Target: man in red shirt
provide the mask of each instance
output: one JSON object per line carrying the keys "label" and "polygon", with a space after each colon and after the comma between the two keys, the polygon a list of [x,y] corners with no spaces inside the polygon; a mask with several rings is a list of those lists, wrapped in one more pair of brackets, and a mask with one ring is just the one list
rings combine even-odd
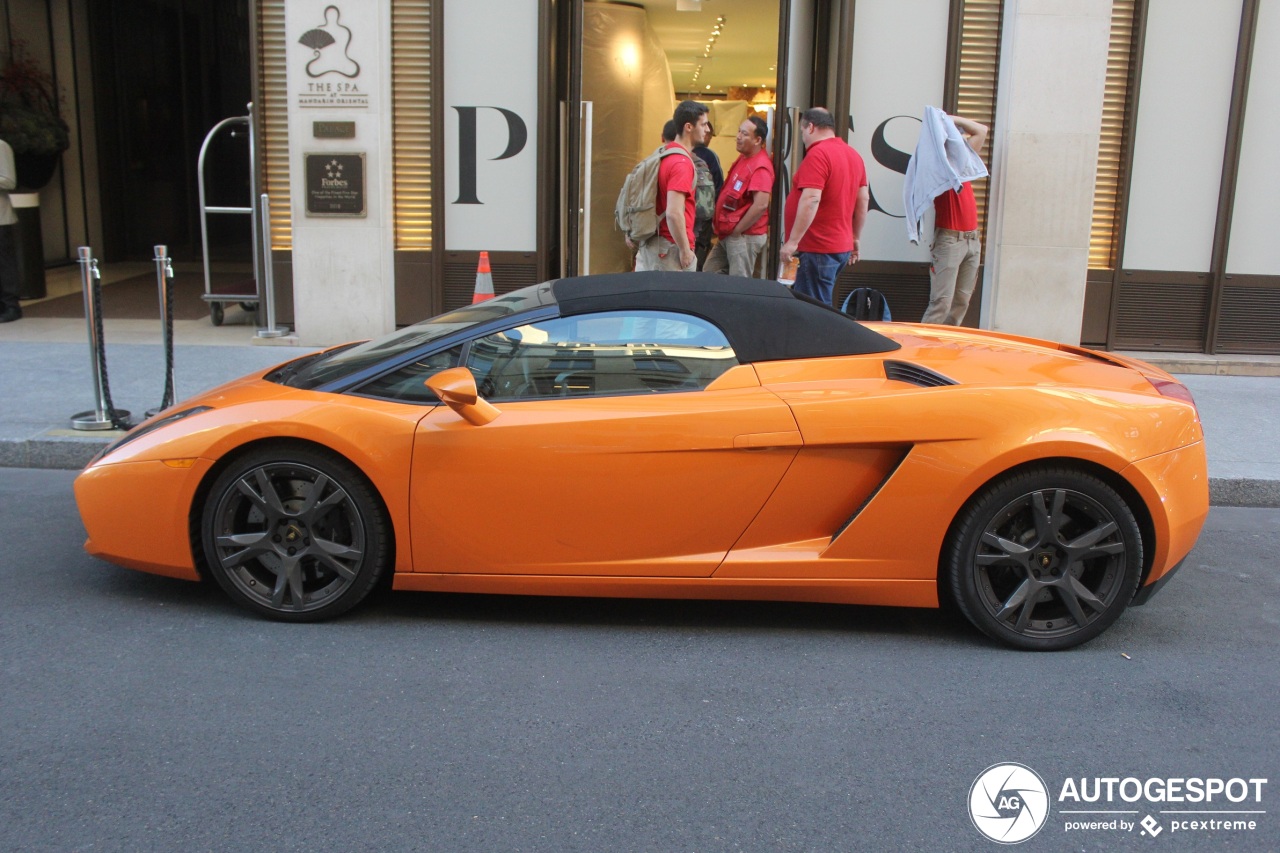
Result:
{"label": "man in red shirt", "polygon": [[802,114],[800,125],[806,154],[797,171],[784,209],[784,224],[787,237],[780,254],[783,265],[798,255],[799,261],[794,287],[795,291],[830,305],[836,278],[843,267],[858,260],[860,235],[868,212],[869,190],[865,166],[859,154],[837,136],[834,119],[826,109],[815,107]]}
{"label": "man in red shirt", "polygon": [[684,153],[664,157],[659,167],[655,211],[659,219],[658,233],[640,246],[636,261],[636,271],[662,270],[691,271],[696,268],[694,227],[695,211],[695,168],[691,152],[694,145],[706,139],[709,128],[708,107],[686,99],[677,106],[673,117],[677,130],[676,140],[668,144],[667,148],[679,146]]}
{"label": "man in red shirt", "polygon": [[728,272],[733,275],[753,277],[767,240],[769,220],[768,211],[774,180],[773,164],[764,149],[768,128],[764,120],[753,116],[742,122],[737,133],[736,147],[740,155],[731,167],[717,202],[713,226],[719,241],[711,251],[704,266],[705,272]]}
{"label": "man in red shirt", "polygon": [[[981,253],[976,204],[971,185],[966,181],[959,192],[948,190],[934,198],[935,216],[935,230],[932,244],[930,273],[931,287],[930,301],[922,322],[959,326],[964,320],[976,282]],[[989,129],[977,122],[957,116],[950,117],[975,153],[980,154]]]}

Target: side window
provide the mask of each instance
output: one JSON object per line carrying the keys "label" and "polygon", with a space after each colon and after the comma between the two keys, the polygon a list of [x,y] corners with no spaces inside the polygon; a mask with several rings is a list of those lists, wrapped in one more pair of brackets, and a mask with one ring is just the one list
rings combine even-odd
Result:
{"label": "side window", "polygon": [[475,376],[481,396],[492,401],[539,399],[570,396],[606,396],[701,390],[738,362],[724,334],[709,322],[689,315],[656,311],[617,311],[551,319],[506,330],[472,341],[466,364]]}
{"label": "side window", "polygon": [[443,370],[458,366],[461,359],[462,345],[436,353],[369,382],[358,388],[358,394],[415,403],[433,403],[438,401],[435,395],[426,387],[425,382],[431,376]]}

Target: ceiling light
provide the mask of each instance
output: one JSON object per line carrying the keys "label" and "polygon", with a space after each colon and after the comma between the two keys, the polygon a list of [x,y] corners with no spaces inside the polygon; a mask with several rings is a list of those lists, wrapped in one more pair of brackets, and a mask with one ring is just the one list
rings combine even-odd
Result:
{"label": "ceiling light", "polygon": [[[699,62],[698,71],[693,75],[692,82],[696,83],[702,67],[700,60],[704,60],[709,61],[718,39],[722,32],[725,21],[724,16],[719,16],[716,23],[713,27],[700,57],[695,55],[694,61]],[[711,88],[708,84],[707,89]]]}

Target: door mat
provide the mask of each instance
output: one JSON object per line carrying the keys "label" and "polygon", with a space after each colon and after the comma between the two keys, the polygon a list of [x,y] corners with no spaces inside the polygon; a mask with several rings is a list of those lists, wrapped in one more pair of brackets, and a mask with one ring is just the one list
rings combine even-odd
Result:
{"label": "door mat", "polygon": [[[160,319],[159,296],[154,272],[131,277],[102,286],[102,319]],[[184,275],[180,273],[171,280],[173,300],[172,317],[176,320],[192,320],[210,316],[210,305],[202,299],[204,292],[203,276]],[[37,318],[84,318],[84,298],[81,292],[22,306],[23,316]],[[214,293],[241,294],[252,294],[256,291],[253,279],[237,273],[213,273],[211,283]]]}

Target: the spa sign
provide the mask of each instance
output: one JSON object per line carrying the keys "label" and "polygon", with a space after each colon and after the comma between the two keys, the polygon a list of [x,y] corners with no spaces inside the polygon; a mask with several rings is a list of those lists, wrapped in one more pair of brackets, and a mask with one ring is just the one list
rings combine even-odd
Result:
{"label": "the spa sign", "polygon": [[310,18],[299,16],[299,32],[291,41],[291,61],[300,65],[302,73],[297,76],[296,102],[299,108],[321,109],[368,108],[370,95],[362,78],[362,61],[369,61],[362,54],[359,46],[371,44],[374,33],[375,23],[356,18],[337,4],[329,4],[318,14]]}

